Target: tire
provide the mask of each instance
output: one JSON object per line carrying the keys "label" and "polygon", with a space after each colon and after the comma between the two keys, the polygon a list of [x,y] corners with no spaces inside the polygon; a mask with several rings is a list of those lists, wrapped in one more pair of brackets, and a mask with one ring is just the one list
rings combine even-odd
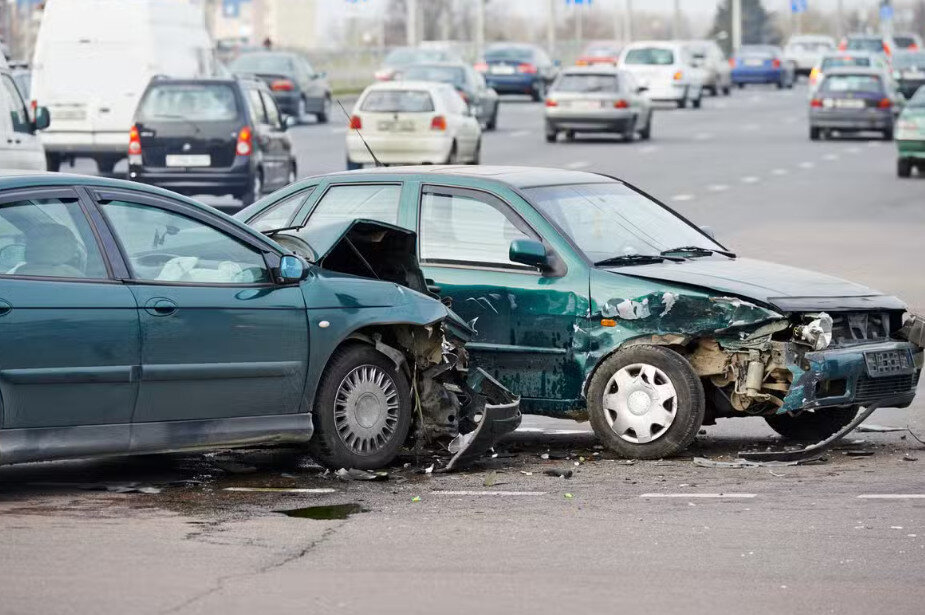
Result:
{"label": "tire", "polygon": [[729,96],[731,93],[731,86],[725,86],[722,88],[722,92],[724,96]]}
{"label": "tire", "polygon": [[363,344],[352,344],[336,349],[322,374],[317,392],[312,417],[314,432],[308,446],[310,456],[323,466],[334,469],[351,468],[370,470],[383,467],[393,460],[406,440],[412,421],[412,401],[410,387],[405,376],[397,371],[393,362],[370,346]]}
{"label": "tire", "polygon": [[636,118],[634,117],[629,121],[622,134],[624,142],[631,143],[635,141],[636,135]]}
{"label": "tire", "polygon": [[446,160],[444,163],[446,165],[455,165],[459,163],[458,158],[458,149],[455,140],[452,144]]}
{"label": "tire", "polygon": [[[686,449],[695,438],[704,420],[705,403],[702,383],[685,358],[671,350],[659,346],[638,345],[619,350],[603,361],[595,371],[588,388],[587,398],[591,425],[603,444],[626,458],[653,459],[674,455]],[[634,425],[648,429],[648,435],[633,429]],[[662,394],[663,399],[653,401],[652,396]],[[631,405],[638,407],[636,413],[630,410]],[[661,388],[660,394],[652,385]]]}
{"label": "tire", "polygon": [[290,170],[287,176],[287,180],[285,185],[290,185],[296,181],[298,177],[297,170],[297,163],[293,160],[290,165]]}
{"label": "tire", "polygon": [[114,167],[121,157],[115,156],[101,156],[96,159],[99,175],[111,175],[113,171]]}
{"label": "tire", "polygon": [[297,104],[296,115],[297,124],[302,125],[307,123],[307,105],[306,100],[301,96]]}
{"label": "tire", "polygon": [[677,101],[677,106],[679,109],[683,109],[687,107],[687,99],[686,97]]}
{"label": "tire", "polygon": [[480,157],[482,142],[481,137],[476,145],[472,160],[466,164],[475,165],[480,165]]}
{"label": "tire", "polygon": [[639,131],[639,135],[641,140],[647,141],[651,139],[652,121],[653,115],[651,111],[648,115],[645,127]]}
{"label": "tire", "polygon": [[841,429],[853,420],[857,414],[859,407],[848,407],[846,408],[834,408],[824,409],[813,412],[805,412],[795,415],[784,414],[764,417],[768,425],[776,432],[785,438],[790,440],[804,442],[817,442],[827,438]]}
{"label": "tire", "polygon": [[702,104],[702,95],[696,99],[692,101],[692,107],[695,109],[700,109]]}
{"label": "tire", "polygon": [[883,140],[888,141],[892,141],[894,136],[892,127],[883,131]]}
{"label": "tire", "polygon": [[532,90],[531,97],[534,102],[539,102],[544,100],[546,96],[546,84],[544,80],[540,80],[537,86]]}
{"label": "tire", "polygon": [[46,153],[46,163],[47,171],[57,172],[60,168],[62,163],[62,158],[59,154]]}
{"label": "tire", "polygon": [[575,140],[576,133],[572,130],[567,130],[566,132],[565,130],[565,135],[566,141],[571,142]]}
{"label": "tire", "polygon": [[907,178],[911,176],[912,166],[911,160],[900,158],[897,161],[897,173],[898,177],[903,178]]}
{"label": "tire", "polygon": [[777,89],[781,90],[782,89],[785,87],[785,84],[783,80],[781,80],[777,82]]}
{"label": "tire", "polygon": [[241,196],[240,198],[242,205],[247,206],[259,199],[263,191],[263,175],[262,171],[258,169],[254,174],[251,180],[250,186],[246,190]]}
{"label": "tire", "polygon": [[719,89],[717,85],[713,85],[706,88],[708,91],[710,96],[714,97],[718,96],[719,92]]}
{"label": "tire", "polygon": [[326,124],[329,122],[331,113],[331,98],[328,96],[326,96],[323,102],[322,110],[318,113],[316,115],[317,122],[320,124]]}
{"label": "tire", "polygon": [[497,122],[499,110],[499,106],[497,103],[491,116],[486,124],[486,130],[491,131],[496,130],[497,126]]}
{"label": "tire", "polygon": [[737,86],[740,89],[744,89],[745,87],[745,83],[738,83]]}
{"label": "tire", "polygon": [[557,141],[558,133],[557,131],[553,130],[547,128],[545,135],[545,139],[547,143],[554,143]]}
{"label": "tire", "polygon": [[810,126],[810,138],[812,141],[816,141],[820,140],[821,136],[821,131],[818,127],[814,127]]}

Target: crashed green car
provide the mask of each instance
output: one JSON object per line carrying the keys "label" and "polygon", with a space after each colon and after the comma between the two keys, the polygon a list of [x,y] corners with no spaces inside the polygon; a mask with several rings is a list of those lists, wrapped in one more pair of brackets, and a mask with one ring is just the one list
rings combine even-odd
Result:
{"label": "crashed green car", "polygon": [[[778,433],[798,439],[824,439],[852,423],[860,407],[907,406],[912,402],[922,367],[925,324],[896,299],[860,285],[813,272],[737,257],[707,233],[631,185],[603,175],[563,170],[489,166],[389,168],[327,175],[300,181],[239,212],[238,217],[312,260],[312,230],[342,219],[365,218],[394,224],[417,232],[417,252],[432,293],[438,295],[478,333],[466,346],[477,363],[520,397],[523,412],[590,421],[598,437],[613,450],[628,457],[656,458],[681,452],[691,443],[701,426],[722,417],[763,416]],[[369,261],[352,272],[365,276],[386,264]],[[402,275],[401,264],[391,263],[391,275]]]}

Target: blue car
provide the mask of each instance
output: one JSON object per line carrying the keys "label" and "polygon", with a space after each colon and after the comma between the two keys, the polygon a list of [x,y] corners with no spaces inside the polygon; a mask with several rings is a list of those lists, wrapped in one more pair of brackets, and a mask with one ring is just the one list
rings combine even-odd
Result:
{"label": "blue car", "polygon": [[545,99],[548,87],[558,74],[558,67],[541,48],[533,45],[523,44],[498,43],[490,46],[486,49],[483,60],[474,67],[484,75],[488,87],[493,88],[498,94],[521,94],[530,95],[533,100],[538,102]]}
{"label": "blue car", "polygon": [[793,64],[784,58],[783,50],[779,47],[770,45],[748,45],[741,48],[730,61],[732,65],[731,78],[732,83],[743,89],[746,84],[776,84],[779,89],[793,87],[795,79],[795,70]]}

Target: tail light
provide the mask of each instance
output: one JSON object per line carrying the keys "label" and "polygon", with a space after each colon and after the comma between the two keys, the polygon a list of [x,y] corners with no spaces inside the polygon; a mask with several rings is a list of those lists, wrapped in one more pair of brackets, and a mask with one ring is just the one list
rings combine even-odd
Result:
{"label": "tail light", "polygon": [[629,105],[627,101],[623,99],[620,99],[613,103],[614,108],[621,109],[626,109],[630,106]]}
{"label": "tail light", "polygon": [[522,63],[518,65],[518,71],[525,74],[537,74],[537,68],[535,65],[528,63]]}
{"label": "tail light", "polygon": [[839,43],[838,48],[838,50],[843,51],[847,50],[847,41],[848,40],[844,39]]}
{"label": "tail light", "polygon": [[378,70],[374,74],[374,78],[379,81],[389,81],[394,77],[395,71],[390,68],[386,68]]}
{"label": "tail light", "polygon": [[136,125],[130,128],[128,152],[130,164],[140,164],[141,162],[140,158],[142,153],[142,149],[139,132]]}
{"label": "tail light", "polygon": [[809,76],[809,82],[812,86],[813,85],[815,84],[818,78],[820,72],[818,68],[814,67],[811,71],[810,75]]}
{"label": "tail light", "polygon": [[811,108],[821,108],[823,107],[823,103],[821,99],[817,98],[813,98],[810,103]]}
{"label": "tail light", "polygon": [[730,67],[734,68],[736,65],[736,59],[734,58],[729,58],[728,62],[729,62]]}
{"label": "tail light", "polygon": [[578,66],[586,66],[590,64],[590,61],[584,58],[579,58],[576,62],[577,67]]}
{"label": "tail light", "polygon": [[548,107],[555,107],[559,106],[557,101],[553,99],[547,98],[545,101],[545,106]]}
{"label": "tail light", "polygon": [[294,85],[292,81],[287,79],[279,79],[271,82],[270,87],[271,91],[285,91],[289,92],[294,90]]}
{"label": "tail light", "polygon": [[441,131],[445,131],[447,128],[447,122],[445,116],[437,115],[432,118],[431,125],[431,130]]}
{"label": "tail light", "polygon": [[350,117],[349,125],[349,129],[354,130],[358,130],[362,129],[362,121],[360,117],[356,115]]}
{"label": "tail light", "polygon": [[917,51],[919,48],[917,44],[913,42],[907,49],[910,51]]}
{"label": "tail light", "polygon": [[678,71],[674,73],[673,78],[676,82],[682,80],[683,76],[683,72],[682,71]]}
{"label": "tail light", "polygon": [[248,126],[244,126],[238,133],[236,148],[236,155],[247,156],[251,154],[253,147],[252,143],[253,137],[252,129]]}
{"label": "tail light", "polygon": [[479,62],[474,65],[474,69],[477,71],[482,72],[487,72],[488,70],[488,64],[485,62]]}
{"label": "tail light", "polygon": [[772,67],[775,69],[779,69],[781,66],[781,61],[778,59],[774,59],[772,62]]}
{"label": "tail light", "polygon": [[878,108],[883,109],[887,109],[892,108],[893,103],[891,99],[887,97],[883,97],[878,103]]}

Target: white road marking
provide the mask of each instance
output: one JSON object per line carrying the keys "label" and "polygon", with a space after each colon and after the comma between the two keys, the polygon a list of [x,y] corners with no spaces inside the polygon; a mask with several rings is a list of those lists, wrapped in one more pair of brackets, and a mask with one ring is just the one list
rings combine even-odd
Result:
{"label": "white road marking", "polygon": [[690,194],[680,194],[672,197],[671,196],[671,200],[680,202],[684,201],[688,201],[693,200],[694,196]]}
{"label": "white road marking", "polygon": [[705,141],[713,139],[714,136],[713,133],[705,132],[701,132],[703,133],[698,133],[694,136],[694,140],[699,141]]}
{"label": "white road marking", "polygon": [[510,133],[510,137],[519,138],[524,137],[530,134],[530,131],[526,130],[520,130]]}
{"label": "white road marking", "polygon": [[848,153],[853,154],[858,154],[861,152],[860,148],[856,147],[851,147],[846,150]]}
{"label": "white road marking", "polygon": [[760,178],[756,176],[746,176],[742,178],[741,179],[742,183],[750,184],[752,183],[756,183],[760,181]]}
{"label": "white road marking", "polygon": [[867,142],[867,146],[870,147],[876,147],[881,145],[884,143],[881,141],[876,141],[872,140]]}
{"label": "white road marking", "polygon": [[347,129],[346,127],[336,127],[336,126],[330,128],[330,132],[336,134],[341,134],[346,133]]}
{"label": "white road marking", "polygon": [[797,122],[800,118],[794,117],[788,117],[784,119],[784,123],[787,124],[793,124]]}
{"label": "white road marking", "polygon": [[336,490],[331,488],[297,488],[245,487],[228,487],[223,489],[224,491],[235,492],[253,492],[276,493],[318,494],[325,494],[336,493]]}
{"label": "white road marking", "polygon": [[748,131],[757,131],[761,128],[760,124],[755,123],[751,123],[743,126],[743,130]]}
{"label": "white road marking", "polygon": [[727,498],[736,499],[748,499],[757,497],[757,494],[751,493],[646,493],[639,496],[641,498],[696,498],[700,499],[709,498],[719,498],[723,499]]}
{"label": "white road marking", "polygon": [[571,169],[580,169],[590,167],[592,163],[585,161],[577,161],[566,164],[565,167]]}
{"label": "white road marking", "polygon": [[836,154],[834,154],[830,153],[823,156],[823,159],[827,161],[837,161],[840,157]]}
{"label": "white road marking", "polygon": [[654,153],[659,150],[658,146],[650,145],[648,145],[640,149],[640,153],[645,154],[650,154]]}
{"label": "white road marking", "polygon": [[430,493],[437,495],[460,496],[497,496],[501,497],[534,496],[542,496],[547,495],[547,492],[535,491],[478,491],[474,490],[470,491],[466,490],[453,491],[449,490],[435,490]]}
{"label": "white road marking", "polygon": [[777,176],[781,176],[786,175],[790,172],[786,169],[780,168],[776,168],[771,171],[771,174]]}
{"label": "white road marking", "polygon": [[708,186],[708,190],[715,192],[722,192],[728,190],[730,186],[723,184],[716,184]]}
{"label": "white road marking", "polygon": [[816,165],[812,162],[807,161],[805,162],[801,162],[799,165],[800,168],[807,169],[811,169]]}
{"label": "white road marking", "polygon": [[884,500],[909,499],[925,499],[925,494],[864,494],[857,496],[859,499]]}

